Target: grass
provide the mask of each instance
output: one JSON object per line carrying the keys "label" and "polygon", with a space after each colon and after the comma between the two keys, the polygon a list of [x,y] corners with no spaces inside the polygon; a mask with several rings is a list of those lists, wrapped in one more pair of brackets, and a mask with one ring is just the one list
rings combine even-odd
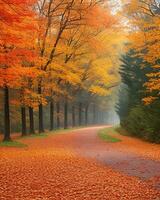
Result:
{"label": "grass", "polygon": [[[77,127],[64,129],[56,129],[52,131],[44,133],[37,133],[24,136],[22,137],[20,136],[16,139],[23,139],[38,138],[43,138],[47,137],[51,134],[65,134],[66,132],[70,132],[70,131],[82,128],[85,128],[85,126],[81,126]],[[20,148],[27,147],[27,145],[17,141],[5,141],[1,142],[0,140],[0,147],[16,147]]]}
{"label": "grass", "polygon": [[70,131],[79,129],[83,128],[87,128],[84,126],[80,126],[76,127],[72,127],[74,128],[70,127],[72,128],[62,129],[64,128],[56,129],[55,130],[48,132],[52,134],[57,134],[62,133],[62,134],[66,132],[70,132]]}
{"label": "grass", "polygon": [[98,132],[98,136],[104,141],[110,143],[114,143],[122,141],[121,140],[115,137],[114,138],[114,134],[116,134],[117,133],[115,128],[106,128],[104,129],[103,129]]}
{"label": "grass", "polygon": [[48,136],[48,134],[46,133],[42,133],[38,134],[40,133],[34,133],[36,134],[27,135],[22,137],[23,139],[27,138],[25,139],[32,138],[43,138]]}
{"label": "grass", "polygon": [[131,136],[131,134],[130,134],[123,128],[119,126],[120,127],[115,128],[116,132],[117,132],[122,135],[127,136]]}
{"label": "grass", "polygon": [[27,145],[17,141],[2,141],[4,142],[0,142],[0,147],[15,147],[22,148],[27,147]]}
{"label": "grass", "polygon": [[54,131],[46,131],[46,133],[38,133],[27,135],[19,138],[27,139],[32,138],[43,138],[47,137],[51,134],[55,134],[53,135],[60,134],[65,134],[67,132],[71,132],[69,131],[75,130],[81,128],[85,128],[81,126],[82,127],[78,127],[63,129],[63,128],[52,130]]}

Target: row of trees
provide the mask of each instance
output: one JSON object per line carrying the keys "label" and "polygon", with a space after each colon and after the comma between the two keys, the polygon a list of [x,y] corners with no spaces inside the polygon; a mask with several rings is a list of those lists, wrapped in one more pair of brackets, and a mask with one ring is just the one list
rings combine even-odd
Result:
{"label": "row of trees", "polygon": [[[159,130],[160,118],[160,109],[159,97],[160,87],[159,83],[160,77],[159,78],[160,61],[159,63],[160,54],[159,50],[160,46],[160,32],[159,28],[160,20],[160,2],[155,0],[155,1],[150,0],[144,1],[132,1],[125,3],[124,6],[125,13],[127,13],[128,20],[128,26],[130,30],[130,34],[128,38],[128,42],[126,46],[126,53],[123,57],[122,55],[120,72],[123,84],[122,85],[120,91],[120,95],[118,107],[118,112],[121,118],[121,123],[124,128],[128,130],[131,134],[145,139],[150,141],[160,143],[160,134]],[[127,93],[126,98],[124,98],[121,94],[123,92]]]}
{"label": "row of trees", "polygon": [[[60,113],[60,102],[63,102],[64,118],[64,128],[68,128],[68,111],[70,106],[72,113],[73,127],[75,124],[75,112],[79,111],[79,125],[81,125],[81,119],[82,105],[85,110],[85,120],[87,125],[88,117],[88,108],[92,104],[93,116],[97,113],[96,108],[104,107],[107,103],[106,97],[111,93],[111,89],[119,84],[117,71],[119,52],[122,43],[120,38],[117,43],[117,37],[121,37],[118,30],[116,17],[111,15],[109,11],[107,2],[96,0],[39,0],[35,1],[21,0],[17,1],[13,0],[2,0],[0,6],[0,24],[1,28],[0,37],[0,87],[3,88],[4,96],[4,140],[10,140],[10,104],[16,106],[20,106],[21,110],[22,135],[26,135],[26,107],[29,111],[30,133],[34,133],[34,112],[38,109],[38,127],[39,133],[44,132],[44,106],[50,105],[50,130],[54,129],[54,105],[56,105],[57,126],[59,129]],[[74,110],[78,104],[78,109]],[[10,92],[15,95],[9,95]]]}

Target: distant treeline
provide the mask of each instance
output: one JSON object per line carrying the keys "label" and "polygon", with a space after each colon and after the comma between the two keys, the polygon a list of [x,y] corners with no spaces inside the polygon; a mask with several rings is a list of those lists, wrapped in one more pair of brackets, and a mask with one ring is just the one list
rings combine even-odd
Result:
{"label": "distant treeline", "polygon": [[[63,128],[68,128],[73,127],[84,126],[96,124],[106,124],[109,116],[108,115],[108,108],[105,109],[92,102],[90,104],[83,102],[68,102],[66,106],[66,103],[62,100],[58,102],[51,101],[53,102],[49,104],[45,106],[44,105],[43,112],[44,126],[44,130],[51,130]],[[24,113],[23,114],[21,108],[13,103],[10,107],[11,125],[11,132],[13,133],[18,132],[22,132],[22,127],[25,134],[32,134],[39,131],[39,120],[38,109],[35,109],[31,114],[30,108],[26,108]],[[3,107],[1,107],[0,110],[0,133],[2,134],[4,131],[4,116]],[[12,90],[11,91],[11,103],[13,99],[14,99],[16,91]],[[3,90],[0,91],[0,96],[2,97]],[[1,105],[3,105],[3,101],[1,101]]]}

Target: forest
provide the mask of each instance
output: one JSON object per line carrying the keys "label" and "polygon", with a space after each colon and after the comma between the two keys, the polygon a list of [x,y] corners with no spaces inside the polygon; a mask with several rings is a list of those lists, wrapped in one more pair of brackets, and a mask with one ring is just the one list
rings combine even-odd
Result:
{"label": "forest", "polygon": [[8,0],[6,1],[1,1],[0,10],[0,21],[1,25],[0,42],[0,93],[1,99],[0,110],[0,132],[4,134],[4,140],[11,140],[10,136],[11,132],[21,132],[23,136],[37,132],[41,133],[48,130],[95,124],[102,124],[109,123],[108,117],[114,113],[109,110],[115,110],[120,117],[121,125],[129,134],[143,138],[152,142],[160,143],[159,121],[160,123],[159,102],[159,33],[160,11],[159,1],[148,0],[144,1],[133,0],[120,2],[116,1],[104,1],[94,0],[72,1],[58,0],[46,1]]}
{"label": "forest", "polygon": [[160,0],[0,0],[0,200],[160,200]]}
{"label": "forest", "polygon": [[[131,1],[131,4],[128,4],[125,8],[125,12],[129,17],[129,22],[132,28],[129,36],[129,40],[127,46],[127,51],[120,57],[121,63],[119,70],[122,82],[120,89],[119,96],[119,102],[117,108],[121,121],[121,125],[127,130],[129,134],[149,141],[151,142],[160,143],[160,133],[159,129],[160,117],[159,107],[160,109],[159,98],[159,74],[159,66],[160,62],[159,57],[160,53],[159,48],[160,43],[159,39],[160,27],[160,1]],[[126,95],[124,98],[124,92]]]}
{"label": "forest", "polygon": [[[103,119],[107,117],[107,106],[111,100],[112,89],[118,86],[120,82],[118,71],[118,61],[120,49],[122,48],[121,31],[118,31],[119,23],[118,18],[110,13],[109,8],[106,3],[93,0],[89,1],[66,1],[62,0],[54,1],[13,1],[1,2],[1,25],[2,29],[0,42],[1,52],[0,84],[2,101],[1,106],[1,131],[5,135],[4,140],[10,140],[10,132],[21,132],[23,136],[27,134],[33,134],[36,132],[42,133],[46,130],[51,130],[55,129],[86,125],[91,124],[104,123]],[[118,42],[117,38],[121,39]]]}

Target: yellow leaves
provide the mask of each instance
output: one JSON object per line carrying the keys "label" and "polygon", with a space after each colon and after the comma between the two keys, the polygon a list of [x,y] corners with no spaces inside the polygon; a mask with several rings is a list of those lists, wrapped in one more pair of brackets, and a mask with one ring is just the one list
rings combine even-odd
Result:
{"label": "yellow leaves", "polygon": [[[160,72],[155,72],[147,74],[146,75],[147,77],[152,78],[160,77]],[[156,66],[158,66],[157,64]],[[154,66],[154,68],[155,68],[155,67]]]}
{"label": "yellow leaves", "polygon": [[90,71],[90,77],[92,81],[101,82],[99,83],[107,84],[111,83],[114,78],[118,79],[117,78],[117,73],[116,75],[117,70],[114,65],[114,64],[110,58],[100,57],[102,58],[98,58],[92,62],[91,67],[89,73]]}
{"label": "yellow leaves", "polygon": [[145,105],[149,105],[150,104],[157,99],[157,97],[149,96],[147,97],[142,99]]}
{"label": "yellow leaves", "polygon": [[47,103],[46,97],[45,99],[42,95],[36,94],[38,93],[30,89],[24,88],[26,89],[23,89],[19,90],[20,99],[19,97],[18,101],[19,99],[19,104],[24,105],[30,107],[32,107],[36,109],[38,108],[38,105],[42,103],[44,105],[48,104]]}
{"label": "yellow leaves", "polygon": [[148,91],[150,92],[157,91],[157,93],[160,89],[160,81],[155,78],[156,79],[150,79],[149,82],[148,81],[145,85]]}
{"label": "yellow leaves", "polygon": [[[150,93],[155,92],[159,97],[160,85],[160,73],[158,72],[157,72],[160,67],[157,63],[160,57],[160,20],[159,15],[156,14],[152,9],[150,5],[154,3],[150,0],[142,1],[136,0],[132,0],[128,3],[128,5],[126,0],[122,1],[125,2],[127,4],[124,11],[127,11],[129,17],[128,18],[130,25],[132,31],[129,34],[128,39],[130,44],[127,46],[131,49],[135,49],[137,53],[137,56],[141,57],[142,59],[150,64],[151,68],[151,73],[145,75],[148,79],[144,86],[145,86],[149,96],[149,97],[144,98],[143,103],[148,104],[156,100],[156,97],[152,97],[152,94],[149,94]],[[140,67],[144,67],[146,66],[142,66]]]}
{"label": "yellow leaves", "polygon": [[92,26],[98,28],[104,27],[109,28],[115,23],[115,20],[113,16],[112,17],[108,8],[107,11],[101,7],[97,5],[92,8],[91,8],[87,14],[86,19],[87,17],[87,24],[88,22],[89,26]]}
{"label": "yellow leaves", "polygon": [[53,72],[50,73],[53,74],[51,75],[57,79],[58,78],[59,78],[64,82],[68,83],[74,86],[75,85],[79,83],[80,83],[80,71],[78,67],[74,65],[76,65],[76,63],[70,62],[66,63],[65,64],[63,60],[58,63],[56,62],[52,63],[51,68],[50,66],[51,72],[53,70]]}
{"label": "yellow leaves", "polygon": [[154,69],[159,69],[160,67],[160,65],[157,64],[152,66]]}
{"label": "yellow leaves", "polygon": [[95,94],[99,96],[105,96],[110,94],[110,91],[104,88],[97,85],[94,86],[93,84],[89,89],[89,93],[90,92],[93,94]]}
{"label": "yellow leaves", "polygon": [[[88,91],[91,81],[96,86],[102,88],[100,93],[104,94],[105,87],[112,82],[115,76],[115,69],[118,64],[119,49],[121,48],[122,44],[122,34],[118,30],[115,35],[115,30],[111,30],[117,22],[116,17],[111,15],[106,3],[105,7],[98,3],[93,5],[86,1],[81,2],[75,1],[70,12],[68,16],[67,26],[63,30],[62,34],[58,35],[64,19],[56,16],[61,16],[68,3],[67,0],[64,5],[57,0],[51,6],[59,5],[58,9],[53,15],[48,33],[45,38],[45,27],[47,27],[47,20],[42,20],[42,25],[39,21],[39,27],[41,29],[39,40],[39,47],[41,48],[45,45],[44,54],[37,63],[40,65],[39,69],[43,68],[43,67],[49,58],[54,47],[55,49],[52,61],[48,66],[45,74],[43,78],[43,87],[46,94],[50,94],[54,91],[59,94],[66,93],[68,86],[72,92],[77,87],[82,87]],[[92,65],[87,66],[90,60],[94,61]],[[48,9],[48,4],[47,2],[44,9]],[[80,13],[82,20],[78,19]],[[66,17],[67,9],[63,16]],[[114,65],[110,58],[114,59]],[[77,18],[78,17],[75,23],[73,19]],[[95,92],[97,88],[91,90]],[[57,12],[59,15],[54,16]]]}
{"label": "yellow leaves", "polygon": [[[140,50],[144,49],[148,52],[143,54],[143,56],[146,61],[151,63],[155,63],[155,61],[159,58],[160,54],[159,52],[160,44],[159,40],[160,36],[160,28],[159,30],[160,24],[159,26],[160,19],[159,19],[155,16],[150,17],[150,19],[146,20],[146,18],[145,18],[140,15],[139,16],[137,19],[131,19],[130,22],[134,21],[135,23],[135,27],[129,37],[129,39],[131,42],[131,48],[134,48]],[[142,3],[136,2],[140,11],[143,12],[143,9],[142,4],[145,8],[145,5],[143,1]]]}
{"label": "yellow leaves", "polygon": [[154,73],[150,73],[146,75],[149,79],[148,82],[145,83],[146,88],[149,92],[158,91],[156,92],[160,91],[160,72],[152,72]]}

